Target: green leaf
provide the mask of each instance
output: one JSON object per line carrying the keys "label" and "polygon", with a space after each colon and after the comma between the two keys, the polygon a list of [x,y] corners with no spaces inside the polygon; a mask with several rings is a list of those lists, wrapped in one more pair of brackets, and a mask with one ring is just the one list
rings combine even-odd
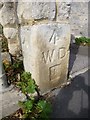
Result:
{"label": "green leaf", "polygon": [[24,104],[26,109],[30,112],[33,106],[33,101],[29,100],[27,100],[27,102],[26,100]]}
{"label": "green leaf", "polygon": [[39,100],[38,104],[37,105],[38,110],[39,108],[39,112],[42,112],[43,111],[47,113],[51,112],[51,106],[47,101],[43,100]]}
{"label": "green leaf", "polygon": [[31,78],[31,74],[28,72],[23,72],[21,76],[21,80],[24,81],[29,81],[27,80]]}
{"label": "green leaf", "polygon": [[35,93],[35,90],[36,86],[33,80],[30,80],[28,83],[27,89],[26,87],[28,93]]}

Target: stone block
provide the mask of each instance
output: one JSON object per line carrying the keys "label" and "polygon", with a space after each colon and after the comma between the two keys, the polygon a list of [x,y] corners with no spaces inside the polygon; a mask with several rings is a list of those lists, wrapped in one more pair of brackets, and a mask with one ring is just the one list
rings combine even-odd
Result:
{"label": "stone block", "polygon": [[21,27],[21,41],[23,53],[24,59],[24,64],[25,70],[32,73],[32,77],[34,78],[36,82],[39,86],[41,90],[41,93],[44,93],[54,88],[59,86],[63,83],[66,82],[68,69],[68,61],[69,53],[70,35],[70,28],[68,24],[63,24],[51,23],[47,23],[49,24],[35,25],[33,27],[29,26],[25,26]]}
{"label": "stone block", "polygon": [[37,20],[44,19],[53,20],[55,17],[56,9],[55,2],[19,2],[18,5],[17,9],[18,13],[19,22],[22,22],[24,20]]}
{"label": "stone block", "polygon": [[5,2],[3,5],[3,6],[0,11],[0,23],[4,26],[8,25],[12,25],[15,24],[16,20],[16,16],[14,3],[12,2]]}
{"label": "stone block", "polygon": [[71,2],[57,2],[57,21],[63,21],[61,22],[65,21],[69,21],[70,13],[71,6]]}
{"label": "stone block", "polygon": [[18,38],[18,34],[19,34],[17,29],[15,28],[6,28],[4,27],[3,31],[6,38],[7,38],[8,42],[9,51],[10,53],[15,55],[18,51],[19,53],[20,47],[20,43]]}
{"label": "stone block", "polygon": [[13,41],[13,38],[15,40],[18,34],[18,30],[15,28],[9,28],[11,27],[7,28],[4,27],[3,31],[5,36],[8,40]]}
{"label": "stone block", "polygon": [[72,33],[73,35],[78,36],[87,36],[88,38],[88,2],[72,2],[71,4],[71,8],[70,19],[69,19],[71,27]]}
{"label": "stone block", "polygon": [[3,62],[5,60],[11,62],[11,58],[9,53],[7,52],[2,52],[1,55]]}

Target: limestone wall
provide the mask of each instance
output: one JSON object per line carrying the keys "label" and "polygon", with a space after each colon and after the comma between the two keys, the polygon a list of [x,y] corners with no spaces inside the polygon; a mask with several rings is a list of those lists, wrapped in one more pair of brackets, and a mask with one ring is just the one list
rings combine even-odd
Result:
{"label": "limestone wall", "polygon": [[[33,77],[36,81],[40,88],[42,93],[46,92],[62,84],[67,82],[68,64],[69,56],[69,52],[70,38],[71,34],[78,35],[86,35],[86,31],[84,30],[87,30],[86,23],[87,25],[87,6],[86,2],[84,7],[84,3],[61,2],[56,0],[53,0],[53,2],[22,2],[22,0],[18,0],[18,2],[7,2],[1,3],[0,1],[0,23],[4,26],[3,30],[4,34],[8,40],[9,52],[12,54],[16,54],[22,49],[25,70],[31,72]],[[82,10],[81,12],[80,8],[84,8],[85,6],[86,11]],[[71,33],[70,31],[70,25],[71,27]]]}
{"label": "limestone wall", "polygon": [[71,5],[71,9],[69,21],[70,21],[71,29],[71,33],[75,36],[84,36],[88,37],[88,2],[72,2]]}
{"label": "limestone wall", "polygon": [[[20,26],[19,28],[21,41],[23,55],[24,57],[24,62],[25,70],[31,72],[33,77],[36,81],[40,88],[42,93],[46,92],[56,87],[61,85],[62,83],[66,83],[67,81],[68,66],[69,54],[70,34],[70,26],[68,23],[68,19],[64,18],[63,17],[63,22],[61,22],[61,17],[59,11],[61,5],[60,3],[52,2],[38,3],[40,2],[32,3],[23,3],[19,2],[17,7],[18,15],[18,19]],[[65,14],[69,14],[68,12]],[[70,5],[69,8],[67,9],[70,9]],[[63,11],[62,14],[63,16]]]}
{"label": "limestone wall", "polygon": [[[69,2],[65,2],[65,0],[63,0],[60,2],[61,0],[53,0],[53,2],[47,2],[42,3],[38,2],[34,3],[34,2],[21,2],[25,0],[17,0],[19,1],[18,3],[8,2],[0,2],[0,24],[2,24],[4,28],[4,33],[6,37],[8,40],[9,49],[10,53],[14,54],[18,52],[21,48],[20,47],[20,39],[19,26],[28,24],[30,25],[37,24],[43,22],[54,21],[66,23],[67,21],[70,23],[71,29],[71,34],[73,34],[75,36],[88,36],[88,0],[83,0],[79,2],[74,2],[74,0],[69,0]],[[15,1],[13,0],[7,0],[10,1]],[[4,0],[0,0],[2,1]],[[47,1],[49,0],[45,0]],[[55,1],[55,4],[54,2]]]}

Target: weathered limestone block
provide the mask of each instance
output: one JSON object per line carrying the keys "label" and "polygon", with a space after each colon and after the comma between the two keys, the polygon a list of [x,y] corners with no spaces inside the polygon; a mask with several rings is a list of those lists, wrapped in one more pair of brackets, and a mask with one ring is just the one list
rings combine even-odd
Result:
{"label": "weathered limestone block", "polygon": [[72,33],[73,34],[76,36],[88,36],[88,2],[72,2],[71,5],[70,22]]}
{"label": "weathered limestone block", "polygon": [[24,59],[24,62],[25,70],[31,72],[33,77],[36,81],[40,88],[42,93],[44,93],[66,82],[67,78],[68,66],[69,52],[70,34],[70,29],[68,24],[67,24],[49,23],[48,24],[36,25],[32,26],[34,27],[29,26],[25,26],[21,27],[21,33],[22,47]]}
{"label": "weathered limestone block", "polygon": [[58,3],[57,1],[57,21],[67,21],[65,22],[69,21],[70,13],[71,6],[71,2],[60,2],[60,0],[59,1]]}
{"label": "weathered limestone block", "polygon": [[12,54],[16,54],[17,50],[18,52],[20,48],[19,49],[20,45],[19,47],[18,33],[18,30],[15,28],[6,28],[4,27],[3,31],[6,38],[7,38],[8,42],[9,52]]}
{"label": "weathered limestone block", "polygon": [[4,26],[8,25],[12,25],[16,23],[16,18],[15,7],[13,2],[4,2],[4,3],[0,5],[0,7],[2,7],[0,10],[0,23]]}
{"label": "weathered limestone block", "polygon": [[53,20],[55,18],[56,8],[55,9],[56,5],[55,7],[55,2],[18,2],[18,7],[17,8],[18,14],[17,12],[19,20],[20,23],[24,21],[25,20],[37,20],[44,19]]}

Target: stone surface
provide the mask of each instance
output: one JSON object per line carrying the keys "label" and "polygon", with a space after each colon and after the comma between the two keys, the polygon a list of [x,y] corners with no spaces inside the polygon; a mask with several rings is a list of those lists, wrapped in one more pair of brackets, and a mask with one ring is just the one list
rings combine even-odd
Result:
{"label": "stone surface", "polygon": [[58,86],[62,83],[66,82],[68,69],[69,50],[70,36],[70,26],[67,24],[47,23],[49,24],[35,25],[32,27],[27,26],[21,27],[21,33],[22,47],[24,59],[24,62],[25,70],[31,72],[33,77],[36,81],[40,88],[42,93],[46,92],[51,89]]}
{"label": "stone surface", "polygon": [[2,60],[6,60],[11,62],[11,58],[9,53],[7,52],[3,52],[1,53],[2,59]]}
{"label": "stone surface", "polygon": [[3,30],[4,34],[8,41],[9,52],[12,54],[16,54],[16,51],[17,53],[20,49],[18,37],[18,30],[15,28],[4,28]]}
{"label": "stone surface", "polygon": [[76,35],[83,36],[88,36],[88,10],[89,12],[88,7],[88,2],[72,2],[71,5],[70,22],[72,33],[73,35],[78,36]]}
{"label": "stone surface", "polygon": [[89,53],[88,53],[90,49],[90,47],[86,46],[79,46],[75,44],[71,44],[70,51],[70,56],[69,60],[70,58],[69,63],[69,68],[70,74],[72,74],[77,73],[77,72],[82,70],[86,68],[89,68],[90,66],[90,62],[89,64],[90,59],[89,61],[90,57],[89,59]]}
{"label": "stone surface", "polygon": [[14,3],[12,2],[5,2],[3,5],[2,9],[0,11],[0,22],[3,26],[15,24],[16,20],[16,16]]}
{"label": "stone surface", "polygon": [[8,27],[10,28],[4,28],[3,30],[5,37],[11,42],[9,43],[14,43],[18,33],[18,30],[16,28],[12,28]]}
{"label": "stone surface", "polygon": [[15,111],[19,109],[18,101],[24,101],[26,99],[24,95],[17,90],[13,88],[13,89],[4,93],[0,93],[0,119],[4,117],[14,113]]}
{"label": "stone surface", "polygon": [[[71,2],[57,2],[57,21],[63,21],[61,22],[65,21],[69,21],[70,14],[71,6]],[[59,0],[59,1],[60,1],[61,0]]]}
{"label": "stone surface", "polygon": [[37,20],[44,19],[53,20],[55,17],[56,10],[55,6],[55,2],[19,2],[18,4],[18,8],[17,12],[18,10],[18,15],[19,21],[28,20],[34,20],[32,19]]}

